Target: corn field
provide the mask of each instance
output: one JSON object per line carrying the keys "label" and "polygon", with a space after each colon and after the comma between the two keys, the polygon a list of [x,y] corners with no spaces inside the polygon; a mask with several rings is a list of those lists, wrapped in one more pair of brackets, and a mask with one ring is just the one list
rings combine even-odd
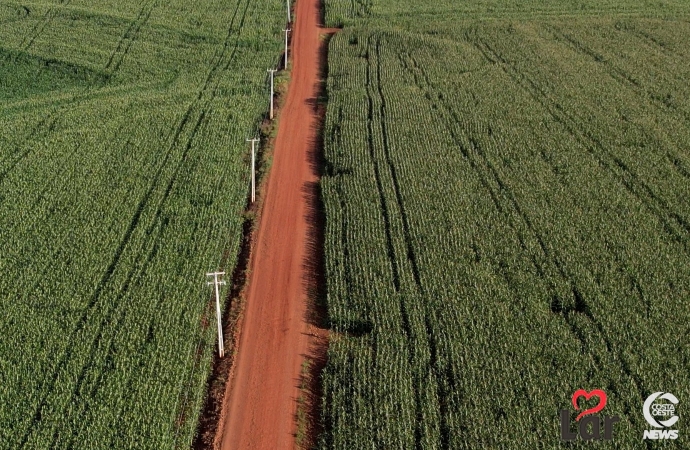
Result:
{"label": "corn field", "polygon": [[[596,443],[602,448],[631,449],[643,447],[642,434],[648,428],[641,411],[645,397],[656,391],[674,392],[680,398],[690,398],[690,181],[690,24],[687,7],[673,0],[653,8],[640,1],[582,2],[580,10],[568,2],[353,2],[326,0],[327,24],[346,26],[329,43],[328,108],[324,133],[326,166],[322,184],[326,216],[327,317],[333,330],[324,377],[322,449],[561,448],[558,411],[569,407],[575,389],[604,389],[609,394],[605,414],[621,416],[612,441]],[[683,438],[673,443],[678,448],[690,448]]]}
{"label": "corn field", "polygon": [[215,344],[214,310],[205,272],[224,269],[231,274],[239,247],[249,179],[246,138],[254,135],[268,105],[266,68],[276,66],[282,47],[284,2],[275,0],[217,2],[209,0],[190,2],[176,0],[104,1],[65,0],[58,2],[0,3],[0,307],[0,449],[91,448],[189,448],[194,436]]}

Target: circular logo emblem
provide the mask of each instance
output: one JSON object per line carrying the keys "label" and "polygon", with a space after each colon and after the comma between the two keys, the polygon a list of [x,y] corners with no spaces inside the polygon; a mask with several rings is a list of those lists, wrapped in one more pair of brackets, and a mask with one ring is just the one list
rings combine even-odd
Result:
{"label": "circular logo emblem", "polygon": [[[654,427],[658,428],[669,427],[675,424],[679,418],[675,414],[675,405],[677,405],[679,401],[674,395],[670,393],[656,392],[648,397],[644,402],[643,411],[644,417],[647,422]],[[671,403],[653,403],[657,400],[661,400],[661,399],[669,401]],[[658,420],[654,417],[663,417],[668,418],[665,420]]]}

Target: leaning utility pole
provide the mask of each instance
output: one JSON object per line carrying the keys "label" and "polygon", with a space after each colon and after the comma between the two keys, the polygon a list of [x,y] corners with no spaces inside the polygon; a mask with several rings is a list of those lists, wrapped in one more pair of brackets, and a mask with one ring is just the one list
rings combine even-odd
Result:
{"label": "leaning utility pole", "polygon": [[255,143],[261,140],[258,138],[254,138],[252,139],[246,139],[247,141],[252,143],[251,160],[251,202],[254,203],[255,201]]}
{"label": "leaning utility pole", "polygon": [[290,29],[286,29],[282,31],[286,32],[285,33],[285,42],[284,65],[284,69],[287,70],[288,64],[288,33],[292,30]]}
{"label": "leaning utility pole", "polygon": [[291,10],[290,12],[291,6],[291,0],[286,0],[287,8],[287,21],[289,25],[291,22]]}
{"label": "leaning utility pole", "polygon": [[220,276],[225,275],[225,272],[216,272],[212,273],[208,273],[205,275],[214,277],[214,282],[207,282],[207,285],[215,284],[216,307],[218,327],[218,343],[219,355],[222,359],[224,356],[224,350],[222,330],[221,315],[220,309],[219,292],[219,285],[226,285],[225,281],[222,281],[217,278]]}
{"label": "leaning utility pole", "polygon": [[272,120],[274,116],[274,74],[276,71],[276,69],[267,69],[270,74],[270,119]]}

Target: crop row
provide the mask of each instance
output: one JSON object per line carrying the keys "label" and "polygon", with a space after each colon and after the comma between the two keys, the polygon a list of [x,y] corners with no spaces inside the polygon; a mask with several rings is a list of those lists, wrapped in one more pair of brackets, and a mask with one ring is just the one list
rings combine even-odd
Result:
{"label": "crop row", "polygon": [[26,16],[2,25],[3,46],[20,62],[10,68],[21,89],[1,91],[0,142],[0,304],[2,308],[0,346],[0,448],[188,448],[193,440],[213,354],[215,331],[206,272],[223,269],[231,273],[241,236],[248,181],[245,138],[255,133],[267,105],[266,68],[275,66],[281,51],[284,3],[279,1],[193,2],[104,2],[97,7],[88,2],[68,0],[59,4],[36,4]]}
{"label": "crop row", "polygon": [[[329,104],[324,133],[327,174],[322,180],[326,217],[327,312],[334,334],[324,375],[323,448],[534,448],[560,445],[557,410],[566,408],[575,389],[605,389],[609,395],[606,415],[619,415],[614,448],[637,448],[647,423],[638,411],[647,395],[662,390],[688,394],[688,354],[678,333],[687,329],[690,264],[687,168],[690,130],[682,106],[665,106],[654,92],[684,92],[682,52],[662,52],[625,30],[617,19],[591,17],[572,20],[461,22],[430,35],[380,26],[346,28],[331,41],[329,57]],[[673,71],[660,80],[636,80],[658,57],[668,61]],[[655,19],[626,19],[626,26],[657,37]],[[668,49],[679,48],[688,35],[664,35]],[[634,64],[621,54],[631,48],[654,56],[635,55]],[[666,22],[685,34],[685,22]],[[419,29],[432,28],[431,17]]]}

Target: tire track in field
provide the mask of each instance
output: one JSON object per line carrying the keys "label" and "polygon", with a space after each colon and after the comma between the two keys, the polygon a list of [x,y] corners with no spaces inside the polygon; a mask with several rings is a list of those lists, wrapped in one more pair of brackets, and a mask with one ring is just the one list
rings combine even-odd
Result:
{"label": "tire track in field", "polygon": [[[588,57],[598,63],[604,65],[609,76],[621,84],[630,87],[641,88],[641,83],[631,75],[616,66],[609,60],[602,55],[557,27],[549,24],[544,24],[544,28],[554,36],[554,40],[562,44],[566,44],[577,52]],[[490,50],[497,58],[504,59],[496,53],[494,49],[490,48]],[[489,47],[485,42],[481,42],[486,46]]]}
{"label": "tire track in field", "polygon": [[[251,1],[247,0],[238,26],[235,30],[235,21],[242,2],[238,2],[233,15],[223,47],[204,84],[196,97],[187,108],[172,137],[171,143],[165,153],[164,158],[146,192],[141,199],[126,231],[110,263],[106,269],[80,319],[70,334],[69,344],[57,360],[55,368],[44,384],[44,394],[28,427],[19,442],[21,448],[25,445],[36,427],[40,424],[51,393],[52,393],[61,373],[67,366],[72,356],[75,338],[86,326],[89,318],[101,300],[101,295],[112,278],[124,253],[127,249],[143,213],[160,181],[163,171],[176,147],[181,144],[181,137],[191,123],[195,123],[187,140],[181,157],[154,216],[154,221],[160,214],[161,210],[171,191],[178,174],[184,165],[195,136],[204,120],[207,108],[214,99],[219,81],[217,74],[220,67],[229,67],[233,60],[239,44],[236,41],[232,51],[228,56],[228,50],[231,45],[231,40],[235,34],[239,37]],[[96,337],[91,341],[88,361],[92,360],[102,338],[103,327],[108,321],[102,319]],[[89,364],[84,364],[73,393],[73,397],[78,396],[85,375],[89,368]],[[191,121],[193,116],[197,117],[195,121]],[[110,309],[110,316],[114,309]],[[133,276],[131,271],[128,277]]]}
{"label": "tire track in field", "polygon": [[[448,406],[445,401],[450,391],[455,385],[453,374],[448,367],[441,367],[439,360],[439,350],[432,321],[429,316],[434,311],[416,311],[420,315],[415,322],[421,324],[421,328],[415,334],[410,318],[415,311],[414,306],[419,304],[406,305],[405,298],[401,298],[401,311],[409,337],[410,358],[419,353],[424,354],[423,348],[418,352],[412,352],[424,341],[428,350],[428,357],[424,355],[420,357],[426,369],[426,373],[418,371],[414,363],[410,362],[414,377],[416,395],[418,399],[424,389],[423,385],[426,381],[426,377],[433,377],[435,384],[436,405],[439,409],[438,421],[433,423],[439,427],[439,437],[441,448],[450,448],[450,426],[447,421],[448,415]],[[376,77],[378,94],[380,102],[380,112],[384,155],[389,175],[393,185],[393,189],[402,224],[403,239],[410,272],[414,281],[414,296],[416,301],[426,298],[426,293],[422,282],[417,258],[414,247],[408,215],[403,199],[401,186],[396,172],[396,168],[391,156],[387,123],[387,104],[383,91],[381,45],[381,38],[377,36],[375,49],[376,55]],[[416,448],[423,448],[422,438],[422,431],[418,425],[415,431],[415,442]],[[417,418],[422,416],[421,406],[422,400],[418,400]],[[431,437],[425,434],[426,439]],[[405,61],[401,58],[404,66]]]}
{"label": "tire track in field", "polygon": [[[573,334],[580,342],[584,352],[590,354],[599,366],[603,366],[603,361],[593,350],[588,342],[587,332],[581,329],[577,322],[577,317],[584,317],[594,326],[610,354],[614,354],[624,374],[633,381],[639,393],[644,396],[644,386],[641,377],[632,370],[628,361],[613,344],[600,321],[596,319],[574,280],[568,273],[559,258],[548,249],[542,236],[522,209],[512,191],[503,180],[499,172],[484,153],[477,141],[469,136],[470,146],[466,148],[453,130],[453,125],[462,123],[452,107],[442,96],[432,91],[432,98],[438,98],[450,120],[446,117],[447,128],[477,172],[483,185],[489,190],[492,199],[497,208],[506,218],[508,223],[518,238],[523,250],[530,258],[539,275],[546,283],[553,296],[551,307],[553,312],[561,314]],[[519,225],[514,223],[507,212],[511,209],[516,211],[529,233],[537,242],[544,257],[539,259],[531,252],[526,244],[524,235],[519,229]],[[563,299],[558,286],[554,281],[553,276],[560,278],[562,286],[569,286],[574,303],[568,305]],[[498,186],[496,193],[483,174],[490,174]],[[509,201],[508,208],[501,206],[499,191],[503,192]],[[416,68],[423,73],[428,86],[433,90],[433,86],[421,67],[415,64]],[[633,417],[631,406],[626,404],[628,416]],[[611,390],[617,390],[611,379]],[[482,48],[477,48],[484,54]]]}
{"label": "tire track in field", "polygon": [[[145,238],[136,251],[135,261],[131,265],[125,280],[118,289],[118,294],[113,302],[109,303],[108,312],[102,316],[97,335],[92,342],[87,361],[83,365],[72,395],[72,403],[83,405],[81,413],[85,413],[88,409],[88,404],[78,401],[84,394],[82,387],[88,372],[96,367],[94,363],[98,355],[98,351],[104,338],[104,331],[107,325],[113,322],[113,318],[116,314],[114,332],[109,334],[105,337],[108,349],[104,354],[111,355],[114,349],[114,341],[123,322],[125,311],[120,305],[126,294],[131,283],[135,280],[137,275],[143,274],[156,253],[160,237],[163,233],[166,225],[165,220],[161,221],[161,215],[164,207],[176,183],[182,168],[187,164],[187,158],[193,142],[205,117],[205,111],[201,112],[186,142],[183,154],[176,166],[174,172],[167,185],[163,195],[158,203],[154,214],[144,234]],[[95,382],[87,393],[85,398],[93,398],[100,387],[100,383]],[[105,370],[97,370],[97,380],[103,379],[105,375]],[[78,433],[73,429],[71,442],[77,439]],[[146,258],[140,269],[138,264],[146,254]],[[154,183],[149,193],[152,194],[158,183]],[[154,232],[158,226],[158,232]]]}
{"label": "tire track in field", "polygon": [[647,90],[641,83],[632,76],[614,64],[612,61],[577,39],[558,28],[552,25],[544,25],[544,28],[553,35],[555,41],[568,46],[578,53],[588,57],[597,63],[602,64],[605,68],[606,73],[617,82],[633,91],[636,95],[645,99],[662,111],[670,110],[676,113],[685,123],[690,123],[690,114],[686,111],[680,109],[671,102],[665,101]]}
{"label": "tire track in field", "polygon": [[[182,156],[175,169],[173,174],[159,203],[151,223],[146,233],[147,237],[140,248],[145,248],[152,235],[153,229],[160,221],[162,210],[176,182],[181,170],[185,165],[194,140],[206,116],[206,112],[215,96],[219,80],[211,75],[218,72],[229,47],[229,40],[233,37],[234,23],[240,5],[238,1],[223,49],[212,69],[203,87],[196,98],[189,106],[176,132],[161,169],[165,167],[168,158],[177,143],[191,117],[198,114],[197,119],[186,142]],[[81,386],[88,372],[92,367],[92,362],[95,358],[103,337],[103,331],[106,325],[111,322],[112,315],[119,311],[113,305],[108,314],[101,321],[96,338],[92,342],[88,360],[83,366],[73,393],[73,400],[79,398],[82,394]],[[137,270],[138,262],[143,255],[138,253],[136,260],[129,272],[118,296],[117,305],[122,299]],[[160,170],[137,211],[140,215],[159,182]],[[238,36],[243,26],[249,5],[249,0],[247,0],[237,32]],[[233,60],[237,50],[237,41],[232,52],[224,63],[225,67],[229,67]],[[88,398],[92,398],[99,387],[98,383],[93,385]],[[133,231],[136,227],[140,218],[136,216],[135,221],[129,228]],[[201,101],[211,84],[213,85],[207,99]],[[112,352],[113,339],[111,336],[107,355]],[[119,257],[111,266],[113,273],[119,261]],[[72,439],[77,439],[77,433],[73,430]],[[100,373],[99,379],[103,377],[104,373]],[[121,318],[125,311],[120,311]],[[129,241],[131,235],[125,239]],[[157,245],[154,241],[154,250]],[[84,405],[85,409],[89,405]],[[150,11],[146,14],[150,15]]]}
{"label": "tire track in field", "polygon": [[[374,171],[381,210],[384,221],[384,226],[386,238],[387,253],[391,266],[395,291],[397,295],[402,323],[402,331],[406,342],[407,358],[408,365],[411,373],[414,390],[415,417],[422,417],[422,407],[414,360],[415,349],[414,332],[411,325],[410,312],[407,307],[401,284],[401,272],[395,252],[393,233],[391,208],[388,204],[383,183],[385,175],[376,155],[376,146],[374,142],[374,130],[373,123],[377,117],[374,104],[374,98],[378,97],[379,109],[378,113],[382,129],[384,153],[384,158],[388,167],[388,177],[392,180],[395,191],[397,188],[393,176],[389,154],[385,124],[385,98],[383,97],[380,77],[379,48],[378,39],[375,47],[377,60],[375,68],[372,63],[371,42],[371,36],[367,41],[365,59],[366,59],[365,80],[367,95],[367,108],[368,114],[367,129],[369,153]],[[416,420],[414,433],[415,439],[415,449],[421,449],[421,432],[420,423]],[[376,72],[372,76],[372,71]]]}
{"label": "tire track in field", "polygon": [[[137,213],[141,214],[148,201],[159,182],[161,171],[167,164],[167,160],[178,142],[191,117],[198,114],[197,119],[186,141],[182,155],[159,203],[153,218],[146,232],[147,237],[141,246],[145,248],[152,235],[153,229],[160,221],[162,210],[170,195],[179,175],[181,170],[185,165],[195,137],[202,125],[211,102],[215,96],[218,80],[209,75],[196,100],[191,103],[178,127],[165,159],[147,193],[137,209]],[[110,314],[102,319],[98,334],[92,345],[88,363],[83,366],[73,397],[79,397],[80,386],[88,369],[92,366],[91,362],[95,356],[95,352],[100,346],[104,326],[111,321],[111,317],[117,308],[112,308]],[[240,3],[238,3],[230,27],[223,51],[210,73],[216,72],[222,63],[232,35],[233,26]],[[136,272],[137,263],[135,261],[117,298],[121,300]],[[201,102],[203,96],[213,79],[215,82],[209,98]],[[249,0],[247,0],[238,31],[242,29],[249,4]],[[139,220],[139,215],[135,215],[129,230],[133,231],[137,227]],[[225,63],[226,68],[230,66],[236,52],[237,44],[232,53]],[[145,23],[151,13],[152,5],[140,23]],[[110,266],[114,272],[120,257]],[[135,259],[139,261],[142,255],[140,252]],[[124,240],[129,241],[131,235]],[[93,388],[97,389],[98,385]]]}
{"label": "tire track in field", "polygon": [[[411,274],[414,281],[416,298],[422,300],[426,298],[426,294],[421,278],[417,257],[415,253],[410,224],[395,166],[390,154],[389,135],[387,124],[387,105],[383,90],[381,63],[381,37],[377,36],[375,45],[376,59],[376,81],[378,94],[380,102],[380,111],[383,147],[385,159],[393,186],[398,209],[400,213],[407,259],[410,265]],[[425,361],[427,376],[433,376],[436,383],[436,394],[440,413],[439,418],[440,441],[442,448],[450,448],[450,427],[447,421],[448,406],[444,401],[448,394],[448,389],[444,382],[453,384],[452,378],[447,378],[447,371],[439,366],[437,340],[434,335],[432,323],[427,313],[423,313],[424,332],[420,333],[426,341],[429,352],[429,360]],[[401,311],[408,334],[408,342],[411,349],[416,348],[409,317],[410,312],[401,297]],[[424,373],[414,373],[416,397],[417,417],[422,417],[420,393],[423,389]],[[415,438],[416,448],[423,448],[422,439],[422,431],[416,423]]]}
{"label": "tire track in field", "polygon": [[656,49],[666,56],[671,58],[682,57],[682,55],[677,54],[670,49],[666,44],[649,33],[648,33],[643,30],[636,27],[630,22],[617,21],[614,25],[614,28],[618,31],[631,35],[639,39],[643,42]]}
{"label": "tire track in field", "polygon": [[[609,353],[616,355],[623,373],[633,380],[640,395],[644,395],[643,381],[631,368],[628,362],[612,343],[601,323],[597,320],[573,279],[568,273],[558,256],[550,251],[540,233],[519,203],[513,192],[503,179],[500,173],[483,151],[477,140],[470,136],[468,138],[470,144],[467,148],[456,132],[453,125],[462,123],[451,105],[433,89],[435,88],[422,68],[413,59],[414,69],[420,72],[425,80],[426,86],[421,84],[416,74],[414,76],[419,88],[431,94],[428,98],[438,98],[444,112],[443,117],[447,129],[477,174],[483,186],[487,189],[496,208],[506,219],[508,225],[518,239],[524,253],[529,256],[535,269],[552,294],[552,312],[561,314],[573,334],[580,343],[584,353],[590,354],[598,366],[603,367],[604,362],[593,350],[588,341],[586,331],[581,329],[577,323],[577,317],[584,317],[593,325],[604,342]],[[542,257],[540,258],[528,249],[521,226],[512,219],[510,210],[515,211],[528,233],[537,241]],[[560,286],[569,286],[574,302],[570,305],[562,297],[562,292],[553,277],[560,278]],[[508,204],[503,206],[499,198],[507,198]],[[489,178],[493,179],[496,187],[492,187]],[[514,290],[512,284],[508,282],[509,287]],[[611,379],[611,387],[616,390]],[[631,412],[630,405],[625,405]]]}
{"label": "tire track in field", "polygon": [[[173,151],[178,144],[192,116],[199,114],[188,140],[182,158],[175,171],[175,176],[167,186],[163,202],[167,199],[179,171],[182,166],[191,147],[194,137],[205,117],[206,110],[215,96],[215,91],[219,82],[214,75],[223,63],[228,67],[231,63],[237,48],[236,44],[229,58],[225,55],[234,30],[233,25],[240,3],[238,3],[223,49],[210,72],[204,85],[200,90],[196,98],[188,107],[172,138],[171,143],[166,152],[164,159],[146,193],[141,200],[126,232],[112,260],[99,283],[95,293],[80,320],[72,333],[72,338],[68,340],[73,343],[73,338],[85,327],[88,317],[98,302],[101,294],[110,280],[139,223],[142,213],[160,180],[162,172],[167,165]],[[52,391],[61,370],[65,367],[71,356],[71,345],[58,361],[47,390],[48,393]],[[44,396],[38,407],[32,423],[21,441],[23,446],[28,439],[33,429],[39,422],[47,402],[47,396]],[[202,100],[211,84],[213,85],[209,98]],[[243,24],[249,4],[247,0],[241,22]],[[97,348],[100,336],[91,345],[92,351]],[[160,214],[163,203],[160,202],[156,215]],[[85,365],[80,376],[79,381],[89,366]],[[99,336],[103,325],[107,321],[102,321],[99,330]],[[80,390],[78,385],[74,392]]]}
{"label": "tire track in field", "polygon": [[108,71],[110,76],[117,72],[125,57],[129,52],[143,26],[147,23],[154,9],[159,6],[158,0],[153,0],[147,3],[144,3],[137,16],[131,23],[125,32],[120,38],[116,47],[111,54],[108,61],[105,66],[105,70]]}
{"label": "tire track in field", "polygon": [[418,265],[416,256],[414,252],[413,243],[407,214],[402,197],[401,190],[394,164],[391,158],[389,144],[389,139],[386,121],[386,101],[383,92],[383,84],[381,78],[381,67],[380,38],[376,39],[376,81],[378,94],[380,101],[380,112],[384,155],[390,174],[394,189],[397,204],[400,211],[403,229],[404,239],[407,252],[406,256],[411,266],[413,278],[418,289],[422,291],[422,287]]}
{"label": "tire track in field", "polygon": [[670,110],[680,117],[681,121],[690,124],[690,113],[677,107],[674,103],[663,99],[649,91],[637,80],[631,75],[624,70],[620,68],[610,59],[599,53],[594,49],[558,28],[552,25],[548,25],[544,24],[544,29],[553,35],[555,41],[561,44],[569,47],[576,52],[587,57],[604,66],[606,72],[611,78],[632,91],[638,96],[655,106],[658,111],[666,112]]}
{"label": "tire track in field", "polygon": [[239,0],[234,10],[223,46],[211,68],[203,85],[197,95],[197,101],[201,101],[204,96],[209,94],[210,88],[210,97],[206,102],[206,104],[210,103],[216,95],[219,83],[218,72],[222,70],[227,70],[234,59],[240,42],[236,39],[229,55],[228,54],[234,35],[238,38],[244,26],[244,24],[251,0],[246,0],[244,8],[238,25],[234,25],[243,0]]}
{"label": "tire track in field", "polygon": [[53,19],[57,16],[59,9],[68,5],[71,0],[61,0],[59,3],[60,7],[52,6],[46,11],[43,17],[22,40],[19,46],[25,52],[31,47],[36,39],[42,34]]}
{"label": "tire track in field", "polygon": [[[19,447],[24,447],[34,429],[40,424],[43,412],[48,403],[49,396],[53,391],[61,373],[66,367],[71,358],[75,340],[78,335],[88,325],[88,320],[95,308],[99,303],[101,296],[112,277],[124,252],[128,246],[134,232],[140,221],[142,214],[158,183],[164,169],[167,165],[175,146],[181,135],[188,120],[192,109],[188,109],[174,133],[171,145],[168,148],[161,164],[158,168],[147,191],[142,197],[119,245],[98,284],[94,293],[83,312],[80,319],[70,334],[66,348],[57,360],[55,367],[48,381],[43,385],[48,387],[43,390],[45,393],[37,408],[30,425],[20,441]],[[92,351],[96,339],[91,343]],[[89,365],[84,365],[83,372]],[[103,320],[98,333],[103,325]]]}
{"label": "tire track in field", "polygon": [[[88,400],[92,400],[104,381],[106,375],[112,367],[112,356],[114,352],[115,338],[122,326],[125,315],[125,308],[120,307],[124,297],[133,282],[144,273],[155,255],[157,246],[164,227],[161,227],[154,236],[147,237],[140,247],[148,250],[139,252],[117,295],[113,301],[107,304],[108,308],[107,312],[103,315],[95,338],[92,342],[87,362],[83,364],[71,397],[71,403],[78,406],[78,413],[74,414],[73,419],[84,417],[90,406]],[[81,428],[69,427],[71,434],[67,439],[68,444],[65,448],[76,448],[75,443],[85,427],[89,426],[89,422],[83,422]],[[103,352],[104,358],[94,364],[97,351],[102,345],[104,330],[108,324],[114,324],[111,328],[114,332],[108,334],[107,341],[104,345],[108,348]],[[57,428],[50,448],[55,448],[59,443],[58,439],[65,439],[58,437]],[[141,355],[137,360],[137,370],[141,365],[143,359]],[[150,239],[154,239],[152,249],[147,249]],[[94,374],[93,381],[88,381],[86,376]],[[138,268],[145,253],[147,256],[143,264]],[[127,385],[131,387],[131,376],[127,381]],[[88,402],[79,401],[86,398]],[[131,392],[129,389],[124,392]]]}
{"label": "tire track in field", "polygon": [[478,39],[474,41],[476,47],[489,62],[496,64],[520,87],[525,91],[548,112],[550,116],[566,130],[598,163],[605,171],[611,174],[614,179],[624,186],[627,191],[641,202],[659,221],[664,229],[676,242],[680,243],[685,251],[690,253],[690,223],[678,213],[671,208],[667,202],[654,193],[653,189],[636,175],[621,159],[611,153],[600,140],[592,132],[582,128],[574,117],[567,113],[561,105],[551,98],[531,79],[508,62],[496,51],[484,41]]}
{"label": "tire track in field", "polygon": [[[558,293],[559,289],[553,281],[552,271],[542,265],[535,254],[529,250],[526,240],[526,233],[534,237],[542,253],[553,262],[553,267],[564,277],[563,265],[556,256],[551,254],[543,239],[515,197],[512,191],[493,164],[480,147],[478,141],[470,136],[464,140],[455,127],[463,122],[454,109],[436,87],[422,67],[411,54],[398,55],[405,69],[412,73],[416,86],[422,91],[434,110],[438,111],[451,138],[456,144],[476,175],[482,186],[487,192],[496,210],[504,217],[508,226],[517,239],[523,252],[529,257],[537,272],[552,292]],[[442,387],[440,383],[437,395],[442,399],[447,397],[456,384],[451,366],[442,368],[435,362],[436,379],[448,382],[449,387]],[[439,404],[442,414],[442,441],[446,448],[450,448],[450,430],[442,413],[447,410],[447,406],[441,400]],[[510,212],[511,210],[516,211],[521,222],[516,222]],[[506,278],[507,285],[518,295],[510,280]],[[533,400],[527,395],[528,407],[533,408]],[[435,348],[433,332],[428,332],[431,339]],[[527,233],[522,229],[520,224],[527,227]],[[508,205],[503,204],[506,197],[509,201]],[[447,427],[444,435],[443,427]],[[431,328],[430,322],[426,327]],[[409,58],[410,64],[405,60]],[[437,98],[440,104],[436,103]]]}
{"label": "tire track in field", "polygon": [[[428,94],[427,98],[432,105],[438,105],[433,99],[437,99],[443,108],[441,117],[445,120],[446,128],[468,162],[477,175],[480,182],[487,191],[496,210],[508,218],[510,217],[508,210],[501,200],[502,192],[509,200],[512,207],[525,224],[530,232],[537,237],[537,242],[542,252],[548,257],[550,252],[529,218],[522,209],[510,188],[501,176],[499,172],[483,151],[477,140],[470,136],[465,140],[458,134],[453,125],[462,123],[461,119],[454,110],[437,91],[435,87],[421,66],[412,56],[408,55],[413,65],[404,64],[413,74],[417,87]],[[517,228],[511,226],[519,240],[522,247],[526,252],[528,248]],[[562,275],[563,271],[561,262],[557,260],[555,266]],[[539,272],[545,279],[549,277],[544,271]],[[425,80],[422,84],[419,74]],[[509,224],[513,222],[508,220]]]}
{"label": "tire track in field", "polygon": [[[555,41],[568,46],[578,53],[586,56],[598,63],[604,65],[607,74],[614,80],[633,91],[637,96],[647,100],[652,105],[660,112],[665,113],[670,111],[680,118],[671,116],[673,122],[685,122],[686,125],[690,125],[690,113],[677,107],[673,102],[667,99],[661,98],[648,90],[640,83],[622,69],[618,68],[613,62],[586,45],[582,42],[567,34],[560,29],[552,25],[550,26],[545,24],[544,29],[553,35]],[[674,152],[669,149],[667,152],[671,158],[671,167],[678,170],[680,174],[685,176],[686,172],[674,162],[680,159],[678,152]],[[615,28],[620,31],[628,31],[627,27],[622,29],[617,26]],[[668,58],[675,59],[670,54],[664,53]],[[633,31],[629,31],[631,34],[636,35]],[[662,48],[656,41],[652,41]],[[643,33],[642,36],[648,36]]]}
{"label": "tire track in field", "polygon": [[[54,129],[57,119],[59,109],[55,109],[55,110],[47,114],[37,123],[23,140],[23,141],[39,139],[47,137]],[[4,181],[7,176],[23,161],[31,155],[36,150],[34,145],[23,151],[13,158],[11,156],[2,161],[4,166],[5,161],[11,160],[4,169],[0,173],[0,185]]]}
{"label": "tire track in field", "polygon": [[371,89],[371,62],[368,48],[367,47],[365,58],[367,62],[365,77],[365,81],[367,93],[367,109],[368,113],[367,122],[367,136],[370,160],[371,160],[374,172],[382,215],[384,220],[384,226],[386,239],[387,255],[390,262],[394,286],[396,292],[400,292],[400,286],[399,271],[392,238],[390,220],[389,210],[383,188],[381,172],[378,161],[375,155],[374,134],[373,128],[374,114],[374,107]]}

